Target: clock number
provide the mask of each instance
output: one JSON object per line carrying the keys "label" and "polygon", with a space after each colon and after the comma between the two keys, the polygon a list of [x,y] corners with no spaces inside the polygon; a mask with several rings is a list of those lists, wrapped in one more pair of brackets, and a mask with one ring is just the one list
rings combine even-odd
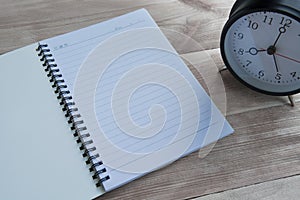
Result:
{"label": "clock number", "polygon": [[294,72],[290,73],[290,75],[294,78],[296,78],[297,72]]}
{"label": "clock number", "polygon": [[242,33],[238,33],[238,39],[241,40],[244,38],[244,34]]}
{"label": "clock number", "polygon": [[258,23],[254,22],[250,20],[249,23],[248,28],[250,28],[254,30],[257,30],[259,26]]}
{"label": "clock number", "polygon": [[241,48],[240,48],[238,52],[239,55],[244,55],[245,50]]}
{"label": "clock number", "polygon": [[270,18],[266,15],[263,22],[268,24],[271,25],[272,25],[273,19],[271,16]]}
{"label": "clock number", "polygon": [[260,77],[264,77],[265,76],[265,72],[262,70],[261,71],[260,70],[258,74]]}
{"label": "clock number", "polygon": [[277,73],[275,77],[275,79],[279,81],[280,79],[281,81],[282,76],[282,75],[283,74]]}
{"label": "clock number", "polygon": [[292,20],[291,19],[287,19],[284,17],[282,17],[282,19],[280,23],[282,25],[287,26],[285,27],[290,27],[291,23],[292,25]]}
{"label": "clock number", "polygon": [[246,66],[248,67],[249,66],[252,64],[252,61],[248,60],[245,62],[247,62]]}

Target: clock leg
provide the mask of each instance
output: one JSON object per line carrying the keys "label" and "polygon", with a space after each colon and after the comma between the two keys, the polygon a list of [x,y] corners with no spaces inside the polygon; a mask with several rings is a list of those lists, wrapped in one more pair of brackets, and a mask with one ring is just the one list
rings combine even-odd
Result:
{"label": "clock leg", "polygon": [[227,67],[224,65],[223,67],[219,69],[219,72],[222,73],[222,72],[227,70]]}
{"label": "clock leg", "polygon": [[291,95],[288,96],[291,106],[294,107],[295,105],[295,101],[293,96]]}

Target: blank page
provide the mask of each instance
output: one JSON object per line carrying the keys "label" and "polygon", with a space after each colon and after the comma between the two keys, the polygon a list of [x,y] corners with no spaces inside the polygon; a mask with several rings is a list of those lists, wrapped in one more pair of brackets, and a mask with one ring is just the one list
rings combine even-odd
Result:
{"label": "blank page", "polygon": [[26,199],[37,200],[70,199],[74,200],[91,199],[104,193],[103,189],[96,187],[88,170],[88,166],[86,166],[64,115],[52,87],[50,85],[49,80],[42,66],[36,51],[38,44],[36,43],[31,45],[0,56],[0,89],[1,93],[0,104],[0,109],[1,113],[0,118],[1,129],[0,154],[1,161],[0,170],[0,199],[8,199],[13,200]]}
{"label": "blank page", "polygon": [[188,68],[162,33],[146,10],[142,9],[114,19],[74,32],[43,41],[48,44],[68,86],[71,91],[77,106],[92,137],[94,142],[91,146],[95,146],[106,168],[106,172],[101,173],[101,177],[110,176],[103,184],[106,191],[111,190],[154,170],[164,166],[184,156],[233,132],[231,127],[215,106]]}

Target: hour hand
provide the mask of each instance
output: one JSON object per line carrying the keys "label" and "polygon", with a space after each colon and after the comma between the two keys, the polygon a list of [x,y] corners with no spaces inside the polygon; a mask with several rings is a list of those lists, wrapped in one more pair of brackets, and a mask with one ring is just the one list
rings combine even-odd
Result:
{"label": "hour hand", "polygon": [[267,51],[263,49],[260,49],[260,50],[254,47],[251,47],[248,52],[247,50],[246,53],[248,53],[254,56],[255,55],[256,55],[260,52]]}

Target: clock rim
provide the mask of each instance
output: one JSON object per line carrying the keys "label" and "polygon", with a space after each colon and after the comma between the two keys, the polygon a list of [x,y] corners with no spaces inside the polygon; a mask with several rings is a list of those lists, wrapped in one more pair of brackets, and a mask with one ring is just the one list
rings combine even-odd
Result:
{"label": "clock rim", "polygon": [[250,14],[260,12],[273,12],[281,14],[288,16],[292,18],[300,23],[300,11],[297,11],[286,6],[277,5],[271,6],[270,4],[270,7],[251,9],[242,10],[230,16],[225,25],[222,31],[221,36],[220,45],[221,55],[223,59],[224,63],[229,71],[230,71],[232,75],[244,85],[253,90],[267,95],[278,96],[285,96],[294,95],[300,93],[300,88],[295,90],[284,92],[274,92],[261,89],[254,86],[250,84],[245,81],[237,74],[235,72],[231,67],[227,59],[225,52],[225,39],[228,32],[231,26],[238,20],[244,16]]}

